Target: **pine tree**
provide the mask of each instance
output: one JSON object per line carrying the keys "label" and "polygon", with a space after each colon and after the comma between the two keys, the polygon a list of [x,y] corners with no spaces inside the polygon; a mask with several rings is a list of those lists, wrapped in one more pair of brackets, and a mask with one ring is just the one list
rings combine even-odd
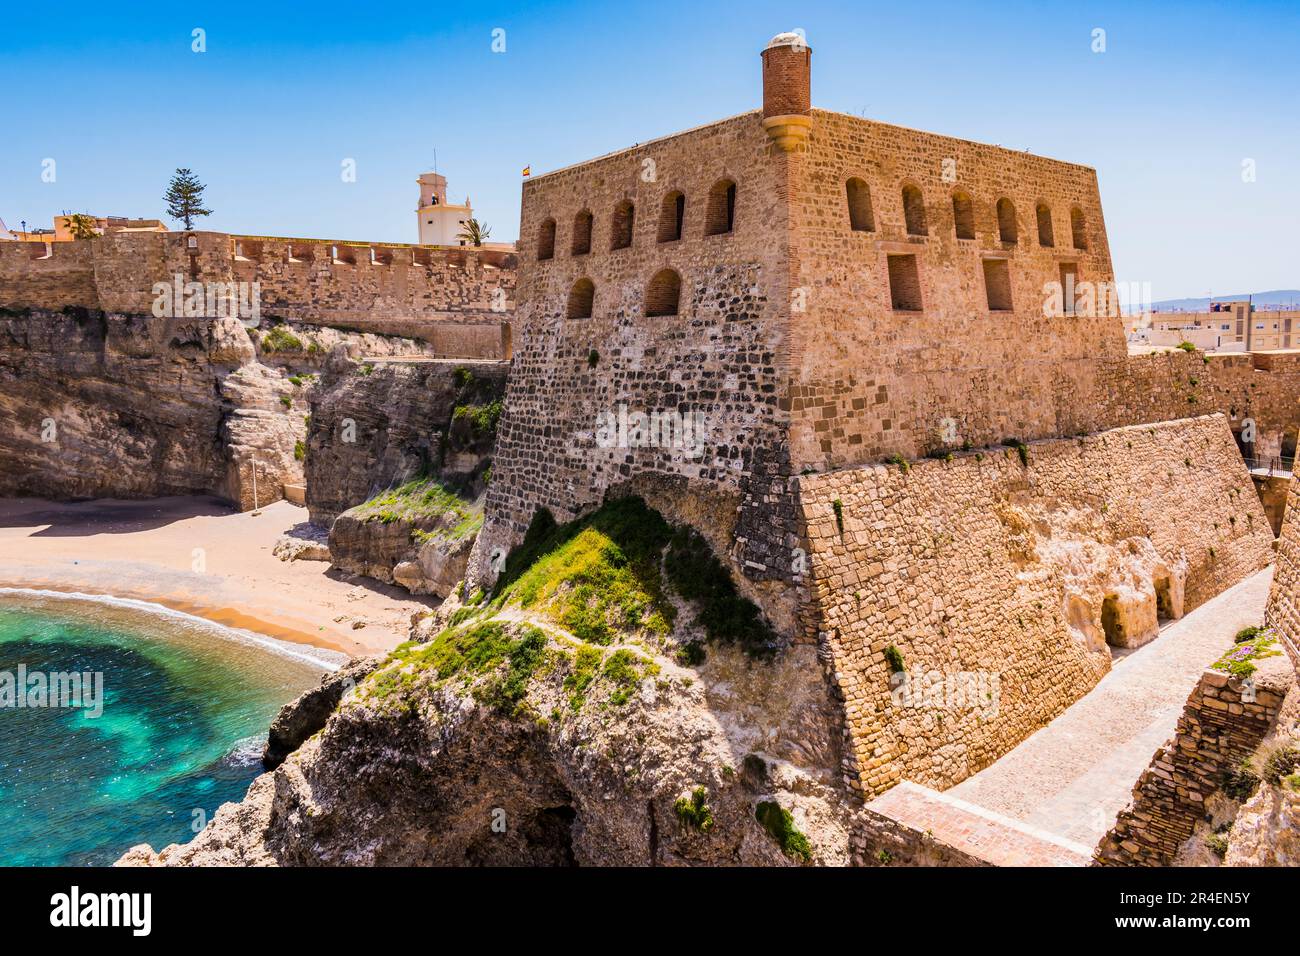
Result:
{"label": "pine tree", "polygon": [[211,215],[211,210],[202,208],[202,195],[205,187],[188,168],[176,169],[164,198],[168,208],[168,214],[171,218],[183,221],[186,231],[193,230],[193,218]]}

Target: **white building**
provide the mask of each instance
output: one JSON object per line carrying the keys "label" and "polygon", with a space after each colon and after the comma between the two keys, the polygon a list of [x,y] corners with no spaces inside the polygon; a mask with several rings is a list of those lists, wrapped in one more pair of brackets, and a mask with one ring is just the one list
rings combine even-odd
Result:
{"label": "white building", "polygon": [[418,242],[422,245],[467,245],[459,236],[467,221],[472,218],[472,210],[468,197],[463,205],[448,204],[446,193],[446,178],[440,174],[428,172],[417,178],[420,189],[419,207],[417,211],[418,223]]}

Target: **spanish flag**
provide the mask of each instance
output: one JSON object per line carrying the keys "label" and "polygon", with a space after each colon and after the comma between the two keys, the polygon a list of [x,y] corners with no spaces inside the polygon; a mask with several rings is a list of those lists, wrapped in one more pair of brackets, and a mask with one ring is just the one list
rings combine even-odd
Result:
{"label": "spanish flag", "polygon": [[531,174],[531,165],[525,167],[522,171],[522,177],[529,177]]}

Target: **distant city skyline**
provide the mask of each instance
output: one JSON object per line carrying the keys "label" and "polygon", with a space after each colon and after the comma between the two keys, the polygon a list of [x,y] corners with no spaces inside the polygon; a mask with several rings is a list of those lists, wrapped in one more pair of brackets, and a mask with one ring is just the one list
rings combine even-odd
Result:
{"label": "distant city skyline", "polygon": [[1150,284],[1153,300],[1204,296],[1216,289],[1289,289],[1300,285],[1300,241],[1293,224],[1300,197],[1300,130],[1293,98],[1300,72],[1289,43],[1300,25],[1300,10],[1284,3],[1091,5],[1008,3],[989,8],[935,2],[923,12],[835,2],[797,7],[760,2],[738,8],[671,2],[611,9],[596,3],[551,3],[520,10],[494,4],[390,5],[360,14],[350,5],[318,3],[309,18],[289,9],[193,5],[146,11],[80,4],[7,10],[0,54],[12,75],[31,79],[2,109],[8,147],[0,155],[0,215],[10,228],[46,226],[63,210],[151,218],[165,215],[161,196],[175,167],[189,166],[206,184],[211,215],[200,228],[267,235],[415,242],[416,178],[437,161],[453,203],[469,198],[497,242],[517,238],[522,168],[538,174],[759,106],[759,49],[772,34],[802,28],[813,48],[813,106],[1086,164],[1097,170],[1117,281]]}

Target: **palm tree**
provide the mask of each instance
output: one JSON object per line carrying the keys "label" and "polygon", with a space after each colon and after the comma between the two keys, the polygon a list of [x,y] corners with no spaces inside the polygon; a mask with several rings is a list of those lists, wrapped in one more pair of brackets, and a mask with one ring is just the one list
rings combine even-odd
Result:
{"label": "palm tree", "polygon": [[463,225],[462,229],[457,238],[474,246],[482,246],[483,242],[490,236],[490,227],[485,224],[480,224],[476,218],[469,218]]}

